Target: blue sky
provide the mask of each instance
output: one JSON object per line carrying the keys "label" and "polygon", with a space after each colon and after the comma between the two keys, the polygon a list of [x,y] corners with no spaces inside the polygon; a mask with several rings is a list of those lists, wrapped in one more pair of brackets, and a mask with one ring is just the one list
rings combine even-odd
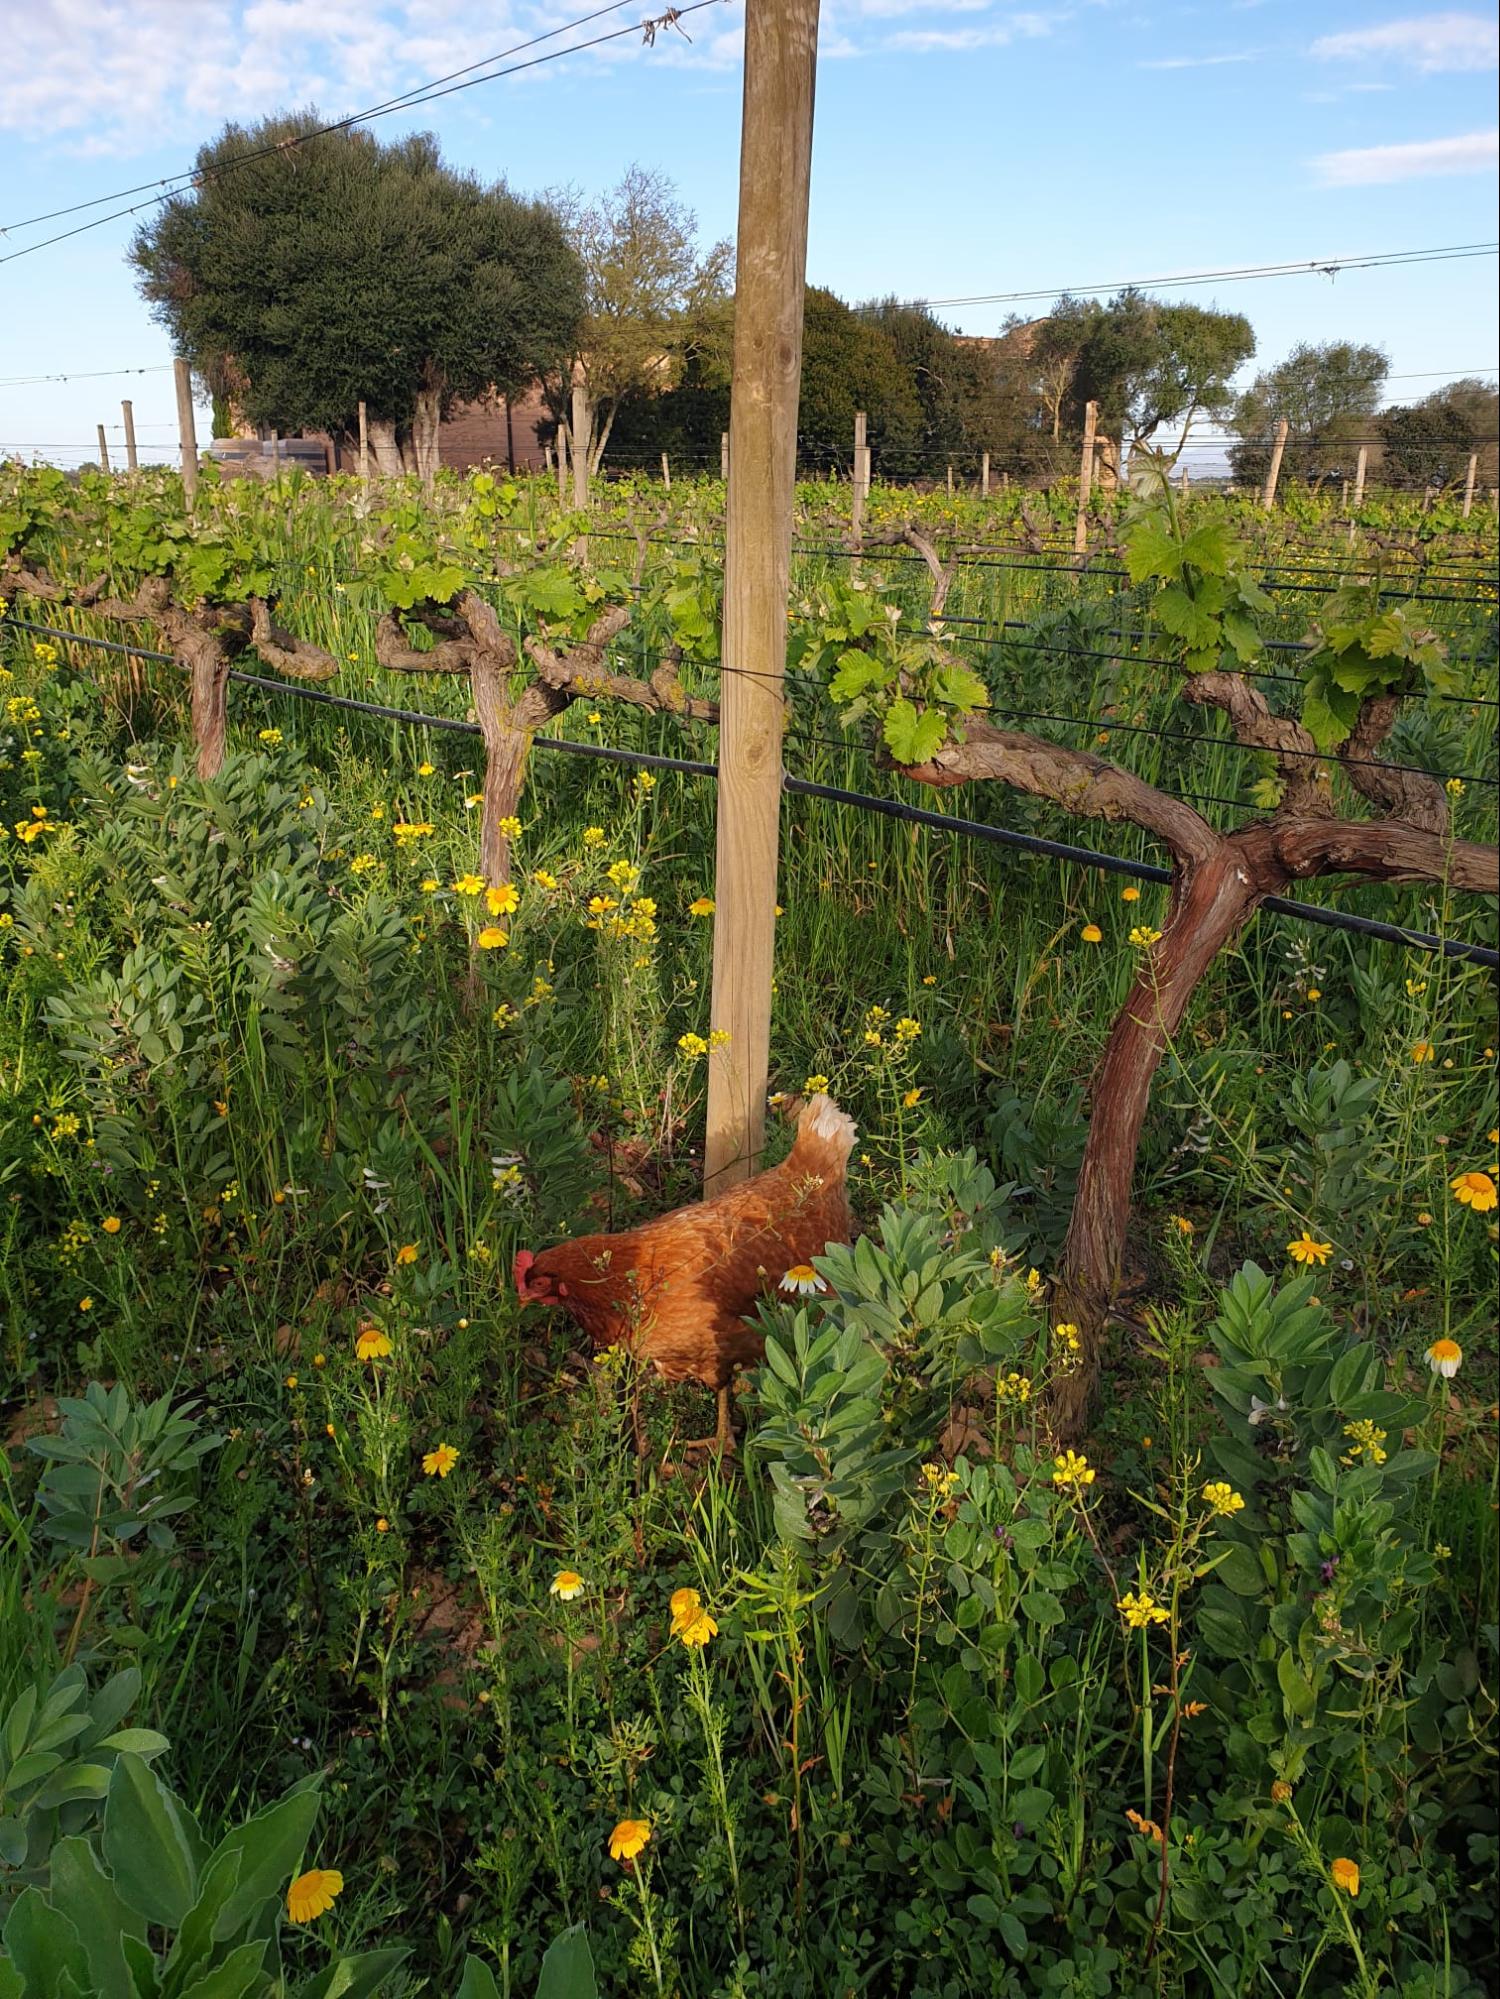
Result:
{"label": "blue sky", "polygon": [[[1494,10],[1389,8],[1346,0],[1231,0],[1165,7],[1133,0],[823,0],[808,273],[851,299],[882,293],[940,298],[1151,279],[1236,266],[1494,241],[1496,232],[1496,24]],[[11,24],[0,90],[0,226],[182,170],[221,123],[311,102],[338,117],[571,20],[590,1],[441,0],[34,0]],[[376,122],[379,130],[434,129],[450,161],[529,192],[569,183],[594,192],[636,160],[670,173],[709,237],[734,234],[742,0],[726,0],[645,48],[634,35]],[[132,222],[121,219],[0,266],[0,453],[24,446],[65,463],[94,455],[96,421],[119,443],[119,397],[132,396],[144,455],[162,455],[175,433],[167,341],[137,297],[123,257]],[[1391,401],[1423,393],[1449,375],[1496,370],[1496,258],[1489,256],[1413,267],[1196,287],[1180,295],[1247,312],[1258,333],[1256,367],[1275,363],[1299,340],[1374,339],[1391,355]],[[951,307],[943,315],[966,332],[993,332],[1012,305]],[[0,257],[91,217],[82,215],[0,237]],[[128,368],[150,372],[47,384],[16,378]],[[548,48],[640,17],[635,4]]]}

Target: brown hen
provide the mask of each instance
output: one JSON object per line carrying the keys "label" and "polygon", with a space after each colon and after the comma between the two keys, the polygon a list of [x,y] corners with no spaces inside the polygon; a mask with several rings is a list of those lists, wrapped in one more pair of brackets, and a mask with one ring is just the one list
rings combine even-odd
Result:
{"label": "brown hen", "polygon": [[848,1242],[852,1230],[845,1175],[857,1128],[829,1097],[818,1093],[800,1109],[795,1143],[784,1161],[721,1195],[690,1205],[627,1232],[577,1237],[538,1254],[522,1249],[514,1259],[514,1281],[520,1302],[554,1304],[569,1312],[599,1348],[625,1342],[668,1381],[695,1379],[718,1393],[717,1444],[730,1449],[728,1386],[736,1369],[762,1358],[763,1337],[744,1320],[758,1298],[835,1241]]}

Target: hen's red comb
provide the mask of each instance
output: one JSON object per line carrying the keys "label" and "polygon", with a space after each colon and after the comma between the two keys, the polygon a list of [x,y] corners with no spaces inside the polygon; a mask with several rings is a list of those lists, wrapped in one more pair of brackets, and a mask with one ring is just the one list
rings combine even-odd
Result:
{"label": "hen's red comb", "polygon": [[526,1289],[526,1280],[530,1269],[536,1260],[533,1252],[524,1249],[517,1252],[513,1264],[513,1282],[518,1295],[524,1298]]}

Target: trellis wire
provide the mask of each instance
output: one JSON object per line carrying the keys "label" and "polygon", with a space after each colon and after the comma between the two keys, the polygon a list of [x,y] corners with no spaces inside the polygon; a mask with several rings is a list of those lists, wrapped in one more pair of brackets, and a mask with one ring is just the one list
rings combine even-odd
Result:
{"label": "trellis wire", "polygon": [[[1157,883],[1170,883],[1173,871],[1158,864],[1110,854],[916,806],[784,775],[781,786],[787,794],[812,797],[1024,852],[1070,862]],[[1274,896],[1265,898],[1260,907],[1305,923],[1429,951],[1500,970],[1500,950]],[[476,723],[334,695],[299,683],[232,669],[228,678],[272,693],[389,720],[471,735],[482,734]],[[532,739],[536,748],[644,768],[670,770],[686,775],[717,778],[719,768],[715,762],[681,759],[538,735]],[[45,626],[8,615],[1,623],[57,638],[173,665],[173,655]]]}

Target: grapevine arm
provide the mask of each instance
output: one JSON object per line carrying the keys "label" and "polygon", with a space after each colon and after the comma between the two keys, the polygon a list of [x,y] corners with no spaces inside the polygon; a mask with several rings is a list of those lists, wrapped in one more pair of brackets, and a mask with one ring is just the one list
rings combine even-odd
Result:
{"label": "grapevine arm", "polygon": [[338,672],[338,663],[327,651],[295,636],[273,622],[268,606],[261,598],[251,598],[251,642],[261,658],[282,674],[293,679],[320,682],[331,678]]}
{"label": "grapevine arm", "polygon": [[1400,695],[1382,694],[1365,700],[1350,736],[1337,752],[1352,787],[1389,817],[1419,828],[1441,839],[1449,833],[1450,823],[1449,803],[1440,781],[1423,773],[1395,768],[1378,760],[1377,752],[1394,725],[1400,706]]}
{"label": "grapevine arm", "polygon": [[1227,715],[1238,743],[1272,754],[1283,789],[1279,811],[1285,816],[1303,815],[1331,817],[1334,809],[1328,777],[1320,761],[1317,742],[1299,721],[1274,714],[1264,696],[1236,672],[1216,670],[1187,675],[1180,691],[1190,705],[1216,707]]}
{"label": "grapevine arm", "polygon": [[1134,824],[1161,840],[1180,865],[1204,861],[1217,849],[1221,838],[1191,806],[1162,792],[1134,774],[1089,753],[1074,750],[1019,732],[1001,730],[983,721],[968,721],[963,742],[949,741],[927,764],[903,769],[906,777],[932,786],[949,787],[977,779],[994,779],[1034,796],[1049,799],[1073,815]]}

